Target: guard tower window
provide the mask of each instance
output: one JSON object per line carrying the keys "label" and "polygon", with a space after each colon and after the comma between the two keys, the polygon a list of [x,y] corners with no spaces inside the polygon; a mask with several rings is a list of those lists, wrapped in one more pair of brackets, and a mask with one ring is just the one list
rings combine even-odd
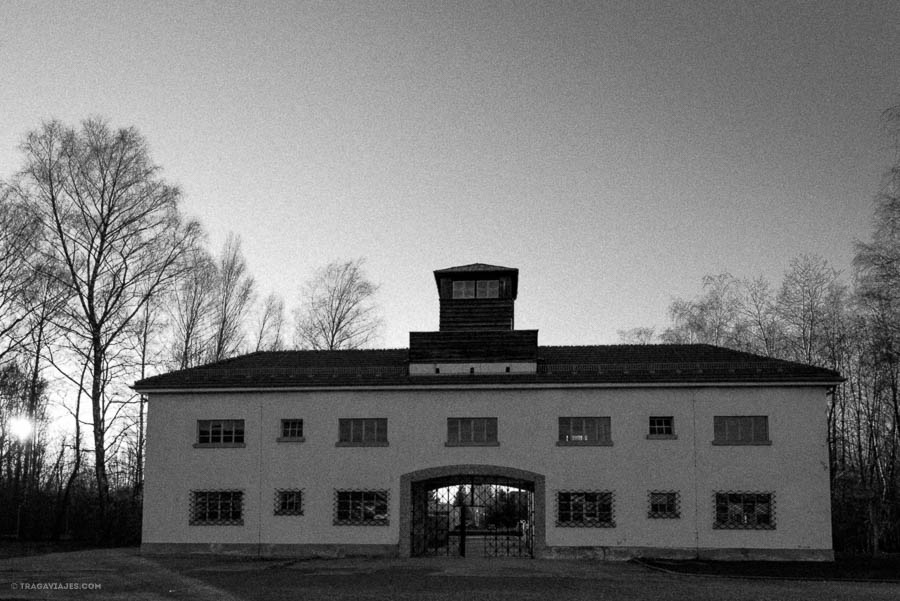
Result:
{"label": "guard tower window", "polygon": [[458,299],[489,298],[499,298],[500,281],[496,279],[491,280],[458,280],[453,282],[452,293],[452,299]]}

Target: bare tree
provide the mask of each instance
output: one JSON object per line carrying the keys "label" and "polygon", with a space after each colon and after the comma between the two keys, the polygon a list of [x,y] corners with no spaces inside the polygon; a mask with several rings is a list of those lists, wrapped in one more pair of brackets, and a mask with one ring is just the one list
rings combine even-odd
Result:
{"label": "bare tree", "polygon": [[618,330],[617,333],[622,344],[637,345],[642,345],[653,344],[656,340],[656,332],[654,327],[637,327],[626,330]]}
{"label": "bare tree", "polygon": [[204,248],[198,246],[191,249],[182,259],[182,277],[175,287],[168,303],[170,347],[168,353],[169,364],[176,369],[184,369],[201,364],[209,356],[207,351],[212,337],[212,329],[211,308],[217,285],[216,278],[216,268],[213,260]]}
{"label": "bare tree", "polygon": [[737,281],[728,272],[716,275],[708,275],[703,278],[704,294],[692,300],[674,299],[670,305],[669,313],[674,325],[661,334],[662,341],[672,343],[705,343],[717,345],[731,344],[736,333],[740,303],[737,288]]}
{"label": "bare tree", "polygon": [[33,242],[37,225],[37,221],[18,198],[14,188],[0,183],[0,363],[15,351],[24,338],[28,337],[27,319],[39,293],[32,284],[34,280],[34,270],[29,260],[34,251]]}
{"label": "bare tree", "polygon": [[212,318],[212,336],[209,360],[218,361],[232,356],[241,351],[245,337],[245,321],[253,300],[255,285],[253,277],[249,274],[246,262],[241,249],[241,241],[239,236],[229,233],[218,261],[215,295],[211,304]]}
{"label": "bare tree", "polygon": [[301,297],[301,304],[295,311],[296,324],[295,341],[299,348],[322,350],[355,349],[368,345],[377,335],[382,322],[373,298],[379,287],[367,279],[363,270],[364,258],[343,262],[335,261],[322,268],[305,284]]}
{"label": "bare tree", "polygon": [[102,521],[110,503],[106,463],[109,399],[110,359],[126,330],[151,297],[170,285],[179,275],[179,259],[200,231],[197,222],[183,222],[178,209],[180,191],[159,178],[159,168],[151,161],[146,142],[134,128],[113,130],[102,120],[89,118],[77,130],[52,120],[28,135],[21,146],[26,162],[18,177],[18,188],[38,217],[44,244],[40,247],[48,265],[60,266],[49,275],[61,274],[58,283],[69,291],[71,299],[64,324],[73,342],[87,355],[94,444],[95,470]]}
{"label": "bare tree", "polygon": [[791,261],[789,270],[786,274],[777,298],[777,311],[783,328],[784,338],[790,358],[810,364],[819,363],[818,356],[823,341],[828,309],[828,297],[838,278],[838,272],[829,266],[826,260],[818,256],[802,255]]}
{"label": "bare tree", "polygon": [[284,349],[284,327],[285,323],[284,302],[280,297],[273,293],[266,297],[259,311],[256,323],[255,334],[255,351],[278,351]]}
{"label": "bare tree", "polygon": [[745,329],[747,336],[748,350],[768,356],[776,356],[780,325],[778,321],[772,291],[768,282],[762,275],[755,278],[742,280],[740,284],[741,290],[740,311],[745,323]]}
{"label": "bare tree", "polygon": [[854,263],[858,287],[862,299],[877,318],[886,336],[882,342],[887,345],[884,352],[900,356],[900,104],[884,112],[884,120],[893,139],[894,161],[880,192],[875,200],[872,241],[868,243],[857,242]]}
{"label": "bare tree", "polygon": [[900,540],[900,432],[900,103],[883,113],[885,124],[893,143],[893,162],[882,187],[875,200],[872,241],[867,243],[857,242],[854,262],[859,303],[867,329],[872,333],[869,337],[872,371],[877,379],[860,398],[868,401],[859,409],[865,409],[867,419],[861,421],[867,425],[875,423],[874,427],[858,428],[857,441],[859,473],[860,480],[871,492],[868,505],[870,531],[868,535],[870,551],[877,552],[882,538],[880,523],[895,541]]}

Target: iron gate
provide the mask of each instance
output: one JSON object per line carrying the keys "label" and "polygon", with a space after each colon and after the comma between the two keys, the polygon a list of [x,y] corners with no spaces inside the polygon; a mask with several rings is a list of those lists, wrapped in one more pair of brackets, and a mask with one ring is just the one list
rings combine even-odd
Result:
{"label": "iron gate", "polygon": [[414,556],[512,557],[531,557],[533,553],[534,489],[531,482],[500,477],[462,475],[435,479],[414,483],[412,488],[411,551]]}

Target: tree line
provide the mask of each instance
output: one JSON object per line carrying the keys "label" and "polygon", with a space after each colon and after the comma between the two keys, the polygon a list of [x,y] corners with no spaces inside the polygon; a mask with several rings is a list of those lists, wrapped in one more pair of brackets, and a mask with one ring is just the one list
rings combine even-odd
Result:
{"label": "tree line", "polygon": [[103,542],[126,543],[139,541],[145,434],[146,400],[128,387],[136,380],[163,370],[184,369],[253,351],[275,351],[291,348],[330,349],[357,348],[371,343],[382,324],[374,298],[377,288],[366,276],[362,259],[335,261],[318,269],[299,291],[291,328],[283,299],[273,293],[261,298],[242,250],[241,238],[230,233],[218,254],[210,251],[201,223],[182,214],[182,191],[164,179],[144,139],[134,127],[114,129],[104,119],[92,118],[74,127],[53,120],[28,133],[21,142],[22,166],[10,179],[0,182],[0,508],[0,535],[24,538],[75,538]]}
{"label": "tree line", "polygon": [[893,164],[874,202],[871,241],[855,243],[855,256],[850,274],[846,276],[821,257],[805,255],[792,259],[781,281],[774,284],[763,277],[739,278],[727,273],[708,275],[702,279],[702,290],[695,298],[674,298],[669,307],[670,326],[662,330],[643,327],[618,332],[622,341],[630,344],[662,343],[708,343],[771,357],[831,368],[846,378],[827,398],[828,446],[832,496],[832,518],[835,549],[860,552],[900,551],[900,382],[900,104],[883,113],[893,144]]}

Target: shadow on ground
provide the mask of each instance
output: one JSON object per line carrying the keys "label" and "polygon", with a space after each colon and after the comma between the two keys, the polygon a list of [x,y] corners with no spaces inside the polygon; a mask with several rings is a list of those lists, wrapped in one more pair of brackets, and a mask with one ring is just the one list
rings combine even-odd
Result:
{"label": "shadow on ground", "polygon": [[770,562],[740,561],[736,562],[691,560],[687,561],[652,560],[641,560],[637,562],[649,567],[681,574],[720,576],[744,578],[826,580],[880,581],[900,583],[900,553],[875,557],[865,556],[840,556],[833,562]]}
{"label": "shadow on ground", "polygon": [[[746,601],[761,599],[880,601],[900,599],[900,583],[840,582],[728,578],[723,575],[699,576],[686,573],[665,572],[636,563],[559,560],[431,558],[425,559],[262,559],[219,555],[145,556],[132,549],[100,549],[17,557],[0,560],[0,599],[90,599],[94,601],[156,600],[243,601],[271,600],[338,601],[358,600],[451,601],[476,599],[493,601],[570,600],[606,600],[627,601],[651,598],[661,601],[678,599]],[[46,586],[54,583],[74,585],[62,590]]]}

